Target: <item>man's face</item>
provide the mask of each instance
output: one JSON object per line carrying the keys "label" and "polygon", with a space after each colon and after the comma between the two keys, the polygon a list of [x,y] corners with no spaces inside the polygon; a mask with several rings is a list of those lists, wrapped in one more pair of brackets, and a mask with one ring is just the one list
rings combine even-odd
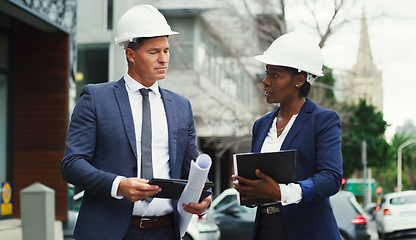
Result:
{"label": "man's face", "polygon": [[164,79],[166,75],[168,69],[169,57],[169,44],[166,36],[148,39],[144,41],[143,45],[137,50],[133,50],[129,48],[126,49],[126,56],[130,63],[129,64],[128,74],[134,79],[143,85],[147,87],[151,86],[158,80]]}

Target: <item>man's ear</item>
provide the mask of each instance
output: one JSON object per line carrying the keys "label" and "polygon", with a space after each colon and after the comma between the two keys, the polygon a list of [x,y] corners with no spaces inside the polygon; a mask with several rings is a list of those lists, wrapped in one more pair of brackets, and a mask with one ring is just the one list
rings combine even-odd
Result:
{"label": "man's ear", "polygon": [[130,48],[126,48],[125,52],[126,58],[128,61],[129,62],[134,62],[134,51]]}

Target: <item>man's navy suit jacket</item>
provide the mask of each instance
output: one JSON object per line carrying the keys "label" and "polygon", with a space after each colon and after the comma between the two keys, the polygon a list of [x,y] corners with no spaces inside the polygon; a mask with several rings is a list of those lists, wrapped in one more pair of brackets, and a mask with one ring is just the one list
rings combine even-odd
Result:
{"label": "man's navy suit jacket", "polygon": [[[315,104],[311,100],[307,99],[297,117],[282,145],[280,150],[298,149],[298,160],[297,171],[298,181],[302,190],[302,199],[300,203],[288,205],[281,207],[281,213],[287,234],[289,240],[333,240],[340,239],[338,227],[329,202],[329,197],[339,191],[343,172],[342,167],[341,138],[341,124],[340,119],[337,113],[331,110],[325,109]],[[264,141],[275,118],[280,108],[264,116],[256,121],[253,127],[252,148],[252,152],[260,152]],[[260,213],[258,207],[252,239],[256,239],[258,226],[260,219]]]}
{"label": "man's navy suit jacket", "polygon": [[[74,234],[74,238],[78,240],[102,240],[106,239],[113,240],[122,239],[128,228],[132,215],[133,203],[126,199],[114,199],[111,195],[111,189],[114,179],[119,175],[127,177],[137,177],[137,153],[133,118],[124,79],[123,78],[116,82],[88,85],[83,88],[79,101],[74,109],[68,133],[65,152],[61,167],[63,178],[68,182],[85,189],[84,198],[79,214]],[[195,160],[198,156],[193,115],[190,102],[186,98],[167,90],[159,88],[165,109],[168,126],[170,177],[187,179],[191,160]],[[177,232],[177,239],[179,239],[178,216],[174,206],[175,224]]]}

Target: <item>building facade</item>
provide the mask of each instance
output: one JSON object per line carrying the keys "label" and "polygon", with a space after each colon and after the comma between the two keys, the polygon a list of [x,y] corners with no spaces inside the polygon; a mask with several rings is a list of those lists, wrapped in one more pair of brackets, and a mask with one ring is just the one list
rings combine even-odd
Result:
{"label": "building facade", "polygon": [[172,29],[181,33],[169,37],[171,58],[166,79],[159,81],[160,86],[176,92],[188,98],[191,102],[194,114],[199,147],[200,151],[209,154],[213,160],[209,178],[217,182],[213,193],[217,194],[231,186],[232,153],[250,151],[251,129],[254,120],[269,110],[263,96],[262,77],[264,66],[252,57],[262,53],[271,41],[261,37],[258,27],[260,21],[264,27],[264,19],[271,25],[279,26],[276,21],[280,8],[263,8],[262,1],[250,0],[239,1],[227,0],[179,0],[175,1],[165,0],[154,1],[150,0],[124,1],[102,0],[78,1],[78,25],[77,34],[78,54],[77,93],[85,84],[119,80],[128,69],[123,48],[114,44],[115,30],[118,19],[131,7],[138,4],[151,4],[158,8],[166,17]]}
{"label": "building facade", "polygon": [[416,127],[413,120],[409,119],[405,120],[403,125],[398,127],[397,126],[396,132],[397,134],[402,135],[407,137],[412,136],[416,136]]}
{"label": "building facade", "polygon": [[67,185],[61,177],[59,167],[62,158],[68,124],[68,112],[69,86],[72,81],[72,72],[76,56],[76,46],[71,34],[75,32],[76,22],[76,0],[34,0],[30,1],[14,0],[0,0],[0,172],[1,194],[0,239],[19,239],[19,237],[10,237],[9,233],[14,231],[14,227],[5,223],[12,219],[18,219],[20,215],[20,190],[38,182],[55,190],[55,211],[57,220],[65,220],[67,209]]}
{"label": "building facade", "polygon": [[120,80],[127,69],[123,48],[114,45],[115,29],[117,21],[126,10],[137,4],[153,4],[165,15],[172,29],[181,33],[169,38],[171,49],[171,60],[168,76],[159,84],[190,99],[193,107],[200,152],[208,153],[214,159],[209,178],[217,183],[213,193],[217,194],[231,185],[232,153],[250,151],[251,129],[254,120],[271,110],[264,101],[261,79],[264,75],[264,66],[252,58],[262,52],[284,29],[280,18],[280,6],[267,4],[278,2],[273,0],[175,0],[137,0],[133,1],[95,0],[82,1],[68,0],[0,0],[0,172],[1,194],[0,239],[21,239],[20,222],[10,227],[10,220],[18,220],[20,216],[20,191],[37,181],[55,190],[55,210],[56,220],[65,222],[67,218],[69,193],[67,183],[62,180],[59,167],[63,155],[70,114],[78,99],[79,93],[85,84]]}
{"label": "building facade", "polygon": [[360,37],[356,63],[350,71],[347,77],[346,92],[346,102],[357,104],[360,99],[365,99],[367,103],[376,107],[376,111],[383,112],[383,96],[382,73],[373,62],[365,14],[364,10],[362,16]]}
{"label": "building facade", "polygon": [[[213,160],[210,177],[215,183],[214,195],[231,186],[232,153],[250,151],[251,129],[254,120],[272,109],[264,102],[262,80],[264,66],[252,57],[262,53],[269,44],[285,30],[280,19],[280,6],[271,0],[117,0],[91,0],[85,1],[67,0],[0,0],[0,176],[1,196],[10,191],[7,201],[2,196],[0,220],[0,239],[6,239],[2,222],[20,217],[20,190],[36,182],[40,182],[55,190],[55,211],[57,220],[65,221],[67,216],[68,186],[62,179],[59,169],[64,150],[69,117],[84,84],[119,80],[128,69],[123,49],[114,44],[116,22],[123,13],[136,4],[153,4],[165,15],[173,30],[181,34],[168,37],[171,47],[171,61],[167,78],[159,82],[161,86],[174,91],[188,98],[192,102],[200,151],[209,154]],[[383,106],[383,93],[380,70],[373,64],[366,21],[363,13],[359,50],[356,63],[348,76],[347,101],[355,102],[362,98],[382,112]]]}

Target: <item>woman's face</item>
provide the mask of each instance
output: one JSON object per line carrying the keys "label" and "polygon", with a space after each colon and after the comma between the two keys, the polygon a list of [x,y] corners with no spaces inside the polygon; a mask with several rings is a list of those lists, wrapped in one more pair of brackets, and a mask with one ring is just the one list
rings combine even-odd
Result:
{"label": "woman's face", "polygon": [[297,81],[294,80],[294,76],[292,70],[286,67],[271,65],[266,65],[266,77],[262,80],[264,87],[266,100],[269,104],[272,103],[281,103],[288,102],[295,99],[299,98],[299,91],[297,87],[296,88]]}

